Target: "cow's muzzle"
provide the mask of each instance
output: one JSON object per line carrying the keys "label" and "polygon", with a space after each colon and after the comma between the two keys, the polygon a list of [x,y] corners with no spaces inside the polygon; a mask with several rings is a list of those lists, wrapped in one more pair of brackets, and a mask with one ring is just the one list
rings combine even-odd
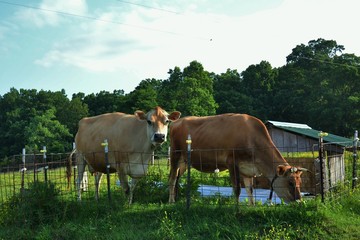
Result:
{"label": "cow's muzzle", "polygon": [[153,138],[154,142],[159,144],[164,142],[165,140],[165,134],[157,133],[155,133]]}

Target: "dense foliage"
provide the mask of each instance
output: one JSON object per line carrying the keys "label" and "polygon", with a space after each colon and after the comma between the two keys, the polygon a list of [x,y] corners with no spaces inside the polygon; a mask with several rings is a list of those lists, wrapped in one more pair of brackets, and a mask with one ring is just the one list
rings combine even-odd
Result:
{"label": "dense foliage", "polygon": [[169,78],[164,80],[152,79],[144,79],[132,92],[125,94],[124,90],[104,91],[87,95],[81,92],[68,97],[64,90],[55,92],[31,89],[17,89],[13,88],[7,93],[0,97],[0,158],[20,153],[24,145],[28,152],[37,152],[45,144],[49,152],[59,152],[71,150],[73,138],[77,130],[77,123],[82,117],[117,111],[132,113],[138,109],[146,111],[158,104],[168,111],[177,110],[182,112],[182,116],[193,115],[203,116],[231,112],[245,113],[256,116],[262,120],[272,120],[305,123],[316,129],[323,130],[342,136],[351,136],[354,130],[360,127],[360,57],[350,54],[341,53],[345,48],[332,40],[317,39],[311,41],[306,45],[302,44],[295,47],[287,58],[287,62],[283,67],[273,68],[269,62],[264,61],[250,66],[240,73],[236,70],[229,69],[224,73],[217,74],[206,71],[200,62],[194,61],[182,70],[178,67],[168,70]]}

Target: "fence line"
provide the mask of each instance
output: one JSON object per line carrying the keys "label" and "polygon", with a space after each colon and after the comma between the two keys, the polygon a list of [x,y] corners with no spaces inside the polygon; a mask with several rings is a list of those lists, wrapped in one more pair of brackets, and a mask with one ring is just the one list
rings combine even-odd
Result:
{"label": "fence line", "polygon": [[[51,154],[47,153],[44,160],[44,154],[26,154],[26,162],[23,161],[23,155],[18,155],[14,156],[5,164],[1,165],[0,170],[0,203],[7,201],[13,196],[20,193],[22,189],[27,189],[31,183],[38,181],[50,181],[56,184],[60,191],[61,196],[67,199],[76,200],[76,194],[75,184],[76,178],[76,172],[75,163],[73,170],[74,176],[72,179],[73,182],[68,189],[65,169],[66,163],[70,153]],[[351,185],[355,187],[358,171],[357,163],[355,153],[357,148],[354,148],[352,154],[348,150],[342,155],[328,155],[325,151],[323,162],[324,168],[316,167],[321,166],[316,158],[286,158],[291,165],[300,165],[305,164],[308,169],[312,172],[310,176],[303,175],[303,185],[306,190],[304,194],[317,195],[323,190],[323,197],[326,201],[327,194],[338,190],[338,185]],[[233,204],[228,196],[232,196],[232,190],[228,174],[223,172],[217,173],[201,173],[190,167],[187,175],[180,178],[180,199],[186,197],[186,203],[190,208],[190,202],[195,199],[202,197],[205,201],[219,204],[228,202]],[[154,156],[155,159],[154,164],[149,166],[148,173],[140,184],[135,192],[134,201],[145,203],[153,201],[163,202],[167,202],[168,198],[168,194],[169,156],[159,154]],[[266,198],[270,187],[268,180],[269,176],[259,176],[254,178],[255,192],[255,198],[262,199]],[[119,183],[116,174],[109,174],[108,183],[108,194],[113,193],[119,194]],[[85,193],[88,194],[82,199],[93,201],[94,197],[94,180],[89,175],[88,184],[88,188]],[[322,175],[326,177],[322,180],[323,186],[319,188],[319,172],[322,168]],[[211,150],[196,150],[189,148],[188,157],[191,157],[191,153],[195,151],[201,151],[208,152]],[[246,201],[246,194],[243,190],[240,196],[240,200]],[[127,153],[109,151],[110,154],[123,155]],[[222,149],[212,150],[215,157],[218,156],[216,152]],[[191,163],[191,158],[184,160],[186,164]],[[102,196],[103,194],[105,189],[102,185],[101,190]],[[280,202],[281,200],[275,198],[275,202]],[[104,154],[105,159],[105,152],[93,154]],[[113,199],[108,195],[109,199]],[[147,201],[147,198],[152,199]]]}

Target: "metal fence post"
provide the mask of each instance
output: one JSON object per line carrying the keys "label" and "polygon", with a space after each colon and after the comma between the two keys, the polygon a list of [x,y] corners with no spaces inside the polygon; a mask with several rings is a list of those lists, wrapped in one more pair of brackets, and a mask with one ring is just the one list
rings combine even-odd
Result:
{"label": "metal fence post", "polygon": [[33,174],[34,182],[38,180],[37,177],[37,173],[36,175],[37,170],[36,159],[36,155],[37,154],[33,153],[34,160],[33,161]]}
{"label": "metal fence post", "polygon": [[352,181],[352,189],[355,189],[357,182],[358,178],[357,177],[357,168],[356,170],[357,164],[357,147],[359,139],[358,136],[358,131],[356,130],[354,134],[353,149],[353,164]]}
{"label": "metal fence post", "polygon": [[168,153],[167,158],[167,169],[168,169],[170,165],[170,160],[171,148],[169,145],[168,150],[167,155]]}
{"label": "metal fence post", "polygon": [[44,165],[45,163],[44,170],[45,182],[47,182],[47,171],[48,167],[46,157],[47,159],[46,152],[46,146],[43,146],[43,149],[39,152],[43,153],[43,159]]}
{"label": "metal fence post", "polygon": [[[76,190],[76,176],[77,164],[77,160],[76,151],[75,153],[75,163],[73,165],[73,175],[74,187]],[[76,144],[77,143],[73,142],[73,150],[77,149],[76,148]],[[73,160],[72,158],[68,160],[72,162]],[[68,170],[71,171],[71,169]]]}
{"label": "metal fence post", "polygon": [[[105,155],[106,171],[107,177],[107,181],[108,197],[109,201],[111,201],[111,197],[110,184],[110,165],[108,159],[108,141],[106,138],[103,143],[100,145],[104,146]],[[97,182],[96,184],[98,184]]]}
{"label": "metal fence post", "polygon": [[320,169],[320,186],[321,200],[324,204],[325,198],[325,178],[324,174],[326,174],[325,168],[324,153],[323,137],[328,135],[327,133],[323,132],[319,132],[318,137],[319,135],[319,151]]}
{"label": "metal fence post", "polygon": [[188,210],[190,207],[190,201],[191,183],[191,149],[191,143],[192,143],[191,139],[191,135],[189,133],[188,138],[186,141],[187,145],[187,165],[188,163],[187,170],[187,206],[186,204]]}
{"label": "metal fence post", "polygon": [[26,150],[24,147],[22,150],[22,157],[23,167],[21,169],[21,189],[23,192],[24,188],[24,184],[25,178],[24,180],[25,174],[26,169],[27,171],[26,166]]}

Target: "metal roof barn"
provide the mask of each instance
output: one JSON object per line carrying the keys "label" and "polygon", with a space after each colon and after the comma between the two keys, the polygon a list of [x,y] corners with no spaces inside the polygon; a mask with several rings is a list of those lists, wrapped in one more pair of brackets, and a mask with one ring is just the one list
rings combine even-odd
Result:
{"label": "metal roof barn", "polygon": [[[321,131],[313,129],[309,126],[305,124],[294,123],[274,121],[266,121],[265,124],[269,131],[271,137],[274,143],[278,149],[282,152],[299,152],[318,151],[319,135]],[[332,143],[330,144],[326,144],[326,150],[328,154],[343,153],[345,147],[352,146],[352,140],[348,138],[343,137],[328,133],[328,135],[323,138],[324,143]]]}
{"label": "metal roof barn", "polygon": [[[319,152],[319,134],[323,131],[316,130],[305,124],[274,121],[266,121],[265,124],[276,147],[283,153],[306,152]],[[328,133],[323,139],[325,155],[326,159],[325,164],[325,172],[324,176],[325,180],[325,184],[324,188],[327,190],[335,185],[339,182],[343,182],[345,175],[345,167],[344,156],[345,150],[350,150],[354,140]],[[320,171],[319,159],[311,158],[299,158],[297,161],[296,158],[286,158],[290,164],[299,164],[313,172],[312,176],[308,179],[304,181],[304,187],[309,192],[313,194],[319,193]]]}

